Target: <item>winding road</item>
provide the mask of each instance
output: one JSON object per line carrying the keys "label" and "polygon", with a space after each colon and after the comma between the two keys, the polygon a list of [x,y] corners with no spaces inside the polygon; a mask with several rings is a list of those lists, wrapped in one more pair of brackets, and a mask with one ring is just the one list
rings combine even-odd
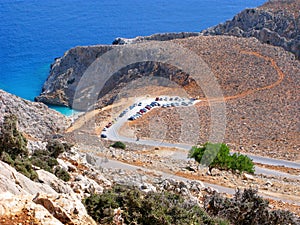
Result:
{"label": "winding road", "polygon": [[[152,146],[163,147],[178,148],[188,150],[193,146],[181,143],[170,143],[158,140],[142,140],[141,138],[138,142],[136,138],[131,138],[119,135],[119,130],[127,120],[129,115],[133,115],[133,111],[137,111],[136,107],[125,114],[122,118],[117,120],[107,132],[107,139],[114,141],[120,141]],[[236,95],[213,99],[209,99],[209,101],[226,101],[244,97],[248,95],[253,94],[256,92],[273,88],[277,86],[281,83],[285,76],[285,75],[279,67],[275,61],[275,60],[270,57],[261,55],[260,53],[256,52],[245,51],[241,50],[241,54],[253,55],[266,61],[271,63],[272,67],[276,70],[278,77],[277,81],[269,85],[250,90],[245,91]],[[247,154],[253,161],[258,163],[276,166],[283,166],[291,168],[300,169],[300,163],[285,160],[275,159]],[[266,173],[270,175],[272,170],[269,171],[261,168],[255,171],[259,172]],[[201,99],[198,101],[208,101],[207,99]],[[278,174],[280,173],[274,171],[274,175]],[[142,106],[138,109],[143,108]],[[282,173],[288,175],[290,174]]]}

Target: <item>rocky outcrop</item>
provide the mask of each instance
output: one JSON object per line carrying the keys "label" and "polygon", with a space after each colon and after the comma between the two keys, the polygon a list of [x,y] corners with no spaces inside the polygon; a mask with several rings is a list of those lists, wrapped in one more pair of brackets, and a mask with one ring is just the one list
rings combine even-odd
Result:
{"label": "rocky outcrop", "polygon": [[31,180],[25,176],[19,173],[13,168],[7,164],[1,161],[0,162],[0,192],[9,192],[16,195],[23,194],[29,194],[34,195],[41,192],[43,193],[52,194],[57,194],[57,192],[49,186],[45,184],[39,183],[37,183]]}
{"label": "rocky outcrop", "polygon": [[[22,132],[26,134],[26,137],[30,137],[35,140],[38,139],[43,140],[57,132],[62,132],[69,126],[70,122],[65,116],[49,108],[45,105],[41,103],[31,102],[23,99],[14,95],[8,93],[0,89],[0,125],[3,121],[3,119],[6,114],[13,114],[17,116],[18,120],[18,129]],[[1,125],[0,128],[1,131]]]}
{"label": "rocky outcrop", "polygon": [[69,50],[61,57],[56,59],[54,63],[51,66],[51,70],[49,75],[46,81],[43,86],[41,94],[35,98],[36,101],[51,104],[57,105],[72,106],[73,98],[78,84],[82,76],[88,67],[100,56],[113,48],[113,46],[97,45],[96,46],[76,47]]}
{"label": "rocky outcrop", "polygon": [[[99,189],[103,190],[95,181],[87,178],[82,178],[80,183],[76,179],[70,184],[64,182],[51,173],[41,170],[37,171],[39,178],[39,182],[35,182],[21,174],[7,164],[0,161],[0,213],[0,217],[7,215],[17,215],[17,217],[23,216],[25,210],[26,218],[39,222],[38,224],[72,224],[76,225],[83,224],[96,224],[92,218],[87,213],[84,206],[81,201],[82,198],[91,193],[99,193]],[[85,192],[85,196],[78,194],[73,191],[75,185],[79,186],[80,189],[84,184],[86,189],[82,188],[81,192]]]}
{"label": "rocky outcrop", "polygon": [[83,224],[92,225],[96,225],[96,222],[88,215],[86,210],[84,206],[81,202],[80,199],[76,198],[76,196],[69,195],[63,194],[65,195],[61,195],[58,197],[54,197],[50,195],[40,195],[36,197],[35,197],[33,201],[37,204],[41,205],[46,209],[57,219],[64,224],[77,225]]}
{"label": "rocky outcrop", "polygon": [[231,20],[200,32],[204,35],[227,35],[239,37],[254,37],[264,43],[282,47],[286,50],[295,54],[298,59],[300,58],[300,18],[299,14],[294,13],[289,9],[294,1],[295,2],[293,11],[300,11],[300,6],[299,1],[293,0],[283,7],[280,7],[281,4],[285,4],[288,1],[272,1],[260,8],[252,9],[247,9],[238,14]]}
{"label": "rocky outcrop", "polygon": [[112,43],[113,45],[117,45],[132,44],[138,43],[146,41],[164,41],[176,39],[181,39],[195,36],[199,36],[200,33],[198,32],[182,32],[178,33],[161,33],[155,34],[148,36],[140,36],[133,38],[127,39],[129,38],[116,38]]}
{"label": "rocky outcrop", "polygon": [[[97,45],[99,46],[76,47],[66,52],[63,57],[56,59],[55,63],[51,66],[51,71],[49,76],[43,87],[42,93],[34,100],[46,103],[58,105],[64,105],[72,107],[77,86],[89,66],[99,57],[115,47],[122,48],[121,46],[108,45],[110,46]],[[194,84],[194,80],[181,70],[173,66],[157,62],[151,62],[146,62],[134,63],[126,66],[112,75],[107,81],[99,94],[99,99],[102,98],[97,107],[99,107],[110,104],[114,101],[119,92],[129,83],[141,77],[161,77],[173,81],[180,86],[184,87],[184,88]],[[201,95],[201,90],[196,90],[196,93],[188,93],[194,96]]]}

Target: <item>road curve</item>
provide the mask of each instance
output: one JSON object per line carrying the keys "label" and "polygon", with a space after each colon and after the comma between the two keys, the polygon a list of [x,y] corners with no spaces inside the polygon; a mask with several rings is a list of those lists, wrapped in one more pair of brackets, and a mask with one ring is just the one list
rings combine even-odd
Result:
{"label": "road curve", "polygon": [[[114,141],[119,141],[138,144],[158,147],[162,147],[177,148],[187,150],[191,149],[192,145],[185,144],[181,143],[170,143],[163,141],[157,140],[153,140],[139,139],[138,142],[136,138],[125,137],[118,134],[120,133],[118,132],[122,125],[126,122],[127,118],[125,117],[124,117],[111,126],[111,128],[106,132],[107,136],[108,139]],[[300,169],[300,163],[285,160],[269,158],[268,157],[256,156],[248,154],[245,154],[253,160],[253,162],[270,165],[279,166],[284,166],[290,168]]]}

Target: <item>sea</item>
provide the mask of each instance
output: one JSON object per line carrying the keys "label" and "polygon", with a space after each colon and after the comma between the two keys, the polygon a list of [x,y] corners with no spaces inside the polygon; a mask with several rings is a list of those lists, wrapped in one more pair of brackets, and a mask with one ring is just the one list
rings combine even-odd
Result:
{"label": "sea", "polygon": [[[169,1],[163,0],[61,0],[0,0],[0,88],[23,98],[31,100],[41,92],[41,88],[49,73],[50,66],[54,59],[63,55],[65,51],[73,47],[82,45],[111,44],[116,37],[124,37],[129,38],[167,32],[197,32],[230,19],[236,14],[246,8],[256,7],[263,4],[266,0],[175,0]],[[72,110],[65,107],[49,106],[66,115],[72,114]]]}

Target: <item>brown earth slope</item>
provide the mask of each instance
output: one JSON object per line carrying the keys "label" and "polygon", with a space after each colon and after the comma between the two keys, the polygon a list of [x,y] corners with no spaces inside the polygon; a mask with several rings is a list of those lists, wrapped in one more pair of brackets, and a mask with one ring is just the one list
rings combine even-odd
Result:
{"label": "brown earth slope", "polygon": [[[225,137],[224,141],[230,144],[234,150],[239,151],[295,160],[299,159],[299,102],[299,80],[300,64],[291,54],[284,51],[283,49],[263,44],[254,39],[248,39],[220,36],[214,37],[198,37],[173,41],[197,53],[207,63],[214,74],[223,92],[226,103],[226,117],[227,121]],[[148,126],[148,121],[156,115],[159,114],[164,120],[168,121],[168,131],[165,139],[174,141],[179,140],[181,133],[181,125],[184,123],[176,113],[177,109],[173,109],[158,109],[146,115],[142,120],[130,124],[139,127],[138,135],[146,137],[151,133],[152,127]],[[206,103],[202,102],[196,106],[199,115],[196,122],[200,129],[199,143],[207,142],[210,126],[210,110]],[[191,120],[196,119],[191,116]]]}

